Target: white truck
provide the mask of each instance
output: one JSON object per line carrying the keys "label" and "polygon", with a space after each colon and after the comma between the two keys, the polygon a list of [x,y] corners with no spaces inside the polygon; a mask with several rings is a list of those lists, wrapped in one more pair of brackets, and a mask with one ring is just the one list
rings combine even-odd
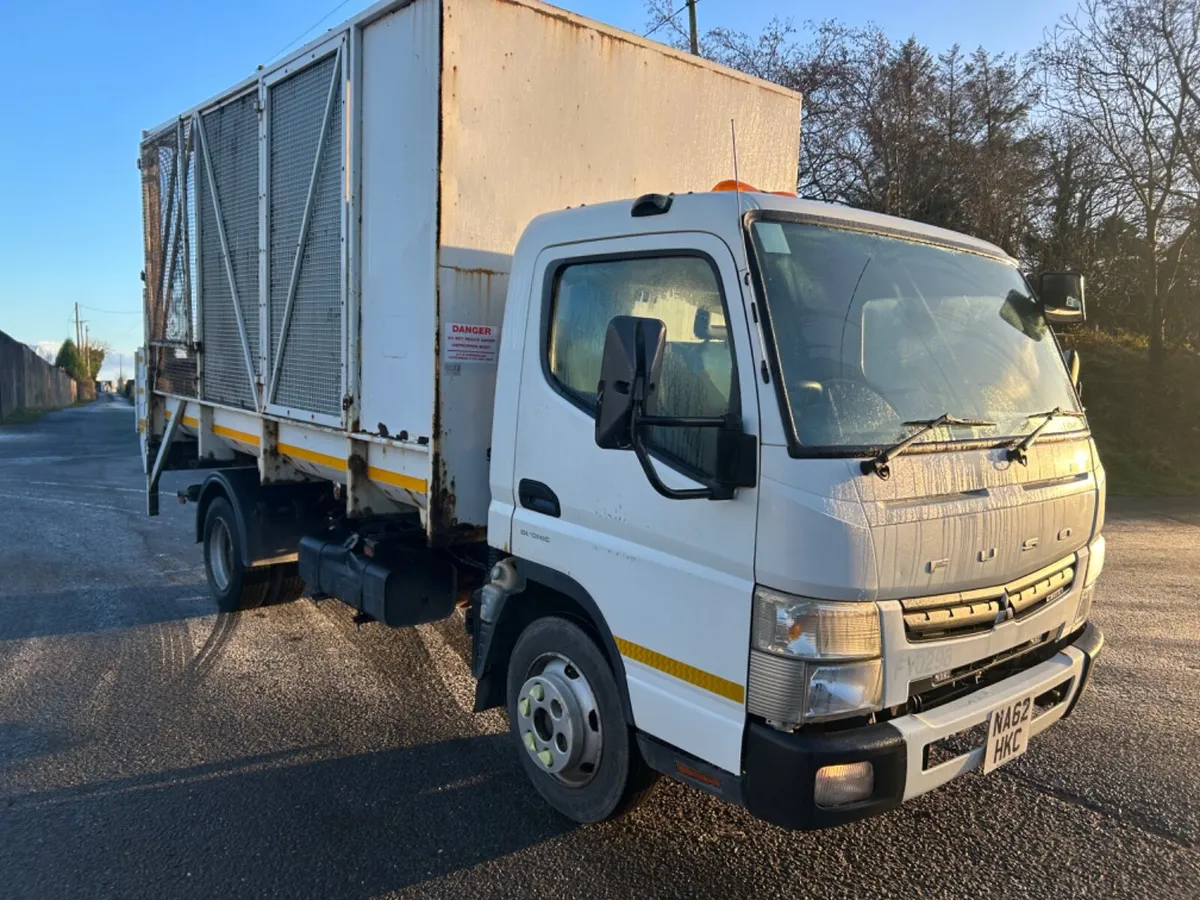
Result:
{"label": "white truck", "polygon": [[227,613],[310,593],[338,597],[366,619],[401,628],[462,613],[472,641],[477,709],[506,706],[514,745],[537,792],[571,819],[593,823],[629,808],[661,772],[789,828],[819,828],[882,812],[976,768],[986,772],[1021,755],[1031,738],[1073,711],[1103,641],[1088,615],[1104,556],[1104,475],[1077,396],[1078,359],[1062,355],[1048,324],[1083,318],[1081,277],[1046,273],[1035,288],[1001,249],[976,239],[904,220],[795,199],[800,97],[791,92],[530,0],[386,0],[299,51],[142,136],[146,336],[137,371],[150,515],[157,512],[159,476],[169,468],[210,470],[179,498],[197,503],[196,530],[215,602]]}

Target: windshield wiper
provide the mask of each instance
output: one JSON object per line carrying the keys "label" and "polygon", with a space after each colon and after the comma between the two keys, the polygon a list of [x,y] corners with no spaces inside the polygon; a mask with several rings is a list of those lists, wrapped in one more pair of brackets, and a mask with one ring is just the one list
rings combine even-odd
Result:
{"label": "windshield wiper", "polygon": [[911,427],[920,426],[917,431],[871,458],[860,463],[863,474],[875,474],[885,480],[890,477],[890,461],[902,453],[917,440],[937,427],[948,425],[971,426],[977,427],[996,426],[995,422],[982,419],[960,418],[948,412],[935,419],[904,421],[903,426]]}
{"label": "windshield wiper", "polygon": [[1030,414],[1026,419],[1045,418],[1034,430],[1007,449],[1006,457],[1010,462],[1015,461],[1027,467],[1028,463],[1027,452],[1050,422],[1057,417],[1064,416],[1079,418],[1083,418],[1085,413],[1075,410],[1067,410],[1060,406],[1048,411]]}

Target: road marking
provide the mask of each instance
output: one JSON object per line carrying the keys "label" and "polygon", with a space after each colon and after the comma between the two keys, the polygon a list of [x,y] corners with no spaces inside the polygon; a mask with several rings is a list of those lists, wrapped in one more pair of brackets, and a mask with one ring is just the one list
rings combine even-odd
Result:
{"label": "road marking", "polygon": [[475,681],[461,656],[451,648],[434,624],[417,625],[415,630],[433,664],[439,678],[458,707],[471,718],[478,732],[498,735],[508,729],[506,717],[500,709],[491,709],[481,713],[474,713]]}

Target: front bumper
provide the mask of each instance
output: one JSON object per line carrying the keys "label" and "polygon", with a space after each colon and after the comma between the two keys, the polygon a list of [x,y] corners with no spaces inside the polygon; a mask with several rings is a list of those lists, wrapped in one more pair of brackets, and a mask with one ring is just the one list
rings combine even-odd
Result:
{"label": "front bumper", "polygon": [[[784,733],[757,722],[748,725],[741,799],[751,814],[783,827],[805,830],[829,827],[882,813],[982,765],[985,739],[974,734],[993,711],[1027,694],[1054,696],[1033,721],[1030,732],[1032,738],[1072,712],[1086,684],[1092,664],[1103,646],[1102,632],[1090,622],[1053,657],[1026,670],[926,712],[902,716],[880,724],[824,734]],[[874,768],[874,792],[867,800],[846,806],[829,808],[816,806],[813,796],[816,772],[821,766],[870,761]]]}

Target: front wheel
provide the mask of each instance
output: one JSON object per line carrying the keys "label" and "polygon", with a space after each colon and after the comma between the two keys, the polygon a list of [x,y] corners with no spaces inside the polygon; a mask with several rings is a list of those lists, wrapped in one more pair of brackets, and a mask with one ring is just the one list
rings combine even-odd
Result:
{"label": "front wheel", "polygon": [[510,659],[508,673],[508,709],[511,732],[518,744],[522,765],[537,791],[551,806],[573,820],[584,824],[602,821],[630,810],[647,795],[657,777],[640,758],[631,728],[625,723],[615,677],[604,655],[584,630],[563,618],[549,617],[536,620],[521,633]]}

